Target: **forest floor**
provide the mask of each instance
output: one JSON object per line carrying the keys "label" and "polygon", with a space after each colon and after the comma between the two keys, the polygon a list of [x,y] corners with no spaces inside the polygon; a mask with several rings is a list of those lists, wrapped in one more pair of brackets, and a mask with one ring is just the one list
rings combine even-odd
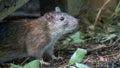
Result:
{"label": "forest floor", "polygon": [[[56,49],[55,52],[56,55],[62,57],[64,58],[61,60],[56,60],[58,61],[52,60],[48,61],[53,65],[48,66],[44,66],[41,68],[56,68],[67,65],[71,56],[77,48],[82,48],[87,50],[88,52],[84,59],[83,59],[82,63],[85,64],[91,68],[120,68],[120,39],[119,30],[117,33],[119,36],[113,39],[109,40],[109,42],[101,43],[96,43],[95,41],[96,39],[93,40],[93,39],[81,44],[70,44],[66,46],[59,46],[62,44],[58,43],[56,47],[56,48],[60,48],[61,49]],[[29,62],[33,60],[35,58],[24,58],[22,59],[15,59],[11,61],[7,62],[3,64],[0,64],[0,68],[8,68],[11,62],[12,63],[19,65],[24,65]],[[61,40],[60,40],[61,42],[63,41]]]}
{"label": "forest floor", "polygon": [[[108,46],[101,48],[97,50],[92,50],[94,51],[88,52],[88,53],[84,59],[82,63],[87,65],[91,68],[120,68],[120,39],[119,37],[119,41],[118,45],[117,45],[113,47],[108,47]],[[65,51],[63,50],[61,51],[64,51],[64,55],[59,54],[59,56],[61,56],[65,59],[63,60],[53,61],[53,60],[48,62],[52,63],[52,65],[50,66],[43,66],[43,68],[56,68],[62,66],[67,65],[68,62],[71,56],[73,51],[71,50],[72,51],[68,50],[69,51],[65,50]],[[10,61],[6,63],[0,65],[0,68],[7,68],[9,67],[9,63],[15,63],[13,64],[23,65],[27,63],[32,60],[34,59],[32,58],[27,59],[29,58],[27,58],[23,58],[25,59],[16,59],[12,61]],[[104,46],[100,44],[91,44],[93,45],[89,44],[81,44],[83,45],[79,45],[88,49],[90,48],[87,48],[91,46],[93,47],[100,46]],[[77,45],[76,49],[78,47]]]}

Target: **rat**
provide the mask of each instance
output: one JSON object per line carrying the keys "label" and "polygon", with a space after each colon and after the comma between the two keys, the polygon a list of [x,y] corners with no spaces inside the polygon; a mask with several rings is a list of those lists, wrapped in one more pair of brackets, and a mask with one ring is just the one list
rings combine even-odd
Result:
{"label": "rat", "polygon": [[38,59],[39,59],[41,64],[49,65],[50,63],[44,61],[43,58],[43,54],[47,54],[48,55],[53,59],[57,59],[59,58],[54,55],[54,46],[57,41],[65,34],[72,32],[76,28],[78,24],[78,20],[72,16],[64,12],[61,12],[60,8],[58,7],[56,7],[54,12],[48,12],[46,13],[41,17],[34,20],[19,22],[16,21],[14,22],[0,23],[0,63],[1,63],[12,60],[16,58],[19,58],[32,56]]}

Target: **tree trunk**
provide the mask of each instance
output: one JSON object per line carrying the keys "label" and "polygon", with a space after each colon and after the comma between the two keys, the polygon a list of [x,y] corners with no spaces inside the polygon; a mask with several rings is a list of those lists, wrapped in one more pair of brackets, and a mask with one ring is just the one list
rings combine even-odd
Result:
{"label": "tree trunk", "polygon": [[4,19],[5,17],[14,12],[14,11],[22,6],[30,0],[0,0],[0,20]]}

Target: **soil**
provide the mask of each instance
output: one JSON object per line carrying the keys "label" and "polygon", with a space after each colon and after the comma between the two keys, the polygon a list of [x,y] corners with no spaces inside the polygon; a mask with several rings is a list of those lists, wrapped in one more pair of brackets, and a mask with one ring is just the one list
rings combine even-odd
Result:
{"label": "soil", "polygon": [[[106,44],[102,45],[104,44],[97,44],[89,43],[89,42],[84,44],[78,45],[69,45],[69,47],[67,48],[62,49],[58,50],[55,51],[58,56],[61,56],[65,59],[59,60],[52,60],[48,61],[53,65],[48,66],[44,66],[43,64],[42,68],[56,68],[67,65],[67,62],[68,64],[70,58],[73,53],[78,47],[83,48],[88,50],[88,53],[82,62],[84,64],[85,64],[91,68],[120,68],[120,40],[116,43],[117,45],[110,46]],[[29,57],[31,58],[16,59],[13,60],[5,63],[4,64],[0,64],[0,68],[8,68],[11,62],[12,63],[20,65],[23,65],[33,60],[34,59],[36,58]],[[95,47],[99,47],[97,46],[104,46],[106,47],[97,48],[99,49],[94,49]],[[64,55],[63,53],[64,51]]]}

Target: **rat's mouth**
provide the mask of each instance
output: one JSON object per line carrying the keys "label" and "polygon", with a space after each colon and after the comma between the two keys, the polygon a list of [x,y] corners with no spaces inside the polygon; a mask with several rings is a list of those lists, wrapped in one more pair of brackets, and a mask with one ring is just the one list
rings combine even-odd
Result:
{"label": "rat's mouth", "polygon": [[75,26],[73,27],[72,25],[71,27],[67,27],[64,32],[67,33],[73,32],[76,28]]}
{"label": "rat's mouth", "polygon": [[64,30],[68,31],[71,31],[75,29],[77,27],[73,27],[71,28],[67,28]]}

